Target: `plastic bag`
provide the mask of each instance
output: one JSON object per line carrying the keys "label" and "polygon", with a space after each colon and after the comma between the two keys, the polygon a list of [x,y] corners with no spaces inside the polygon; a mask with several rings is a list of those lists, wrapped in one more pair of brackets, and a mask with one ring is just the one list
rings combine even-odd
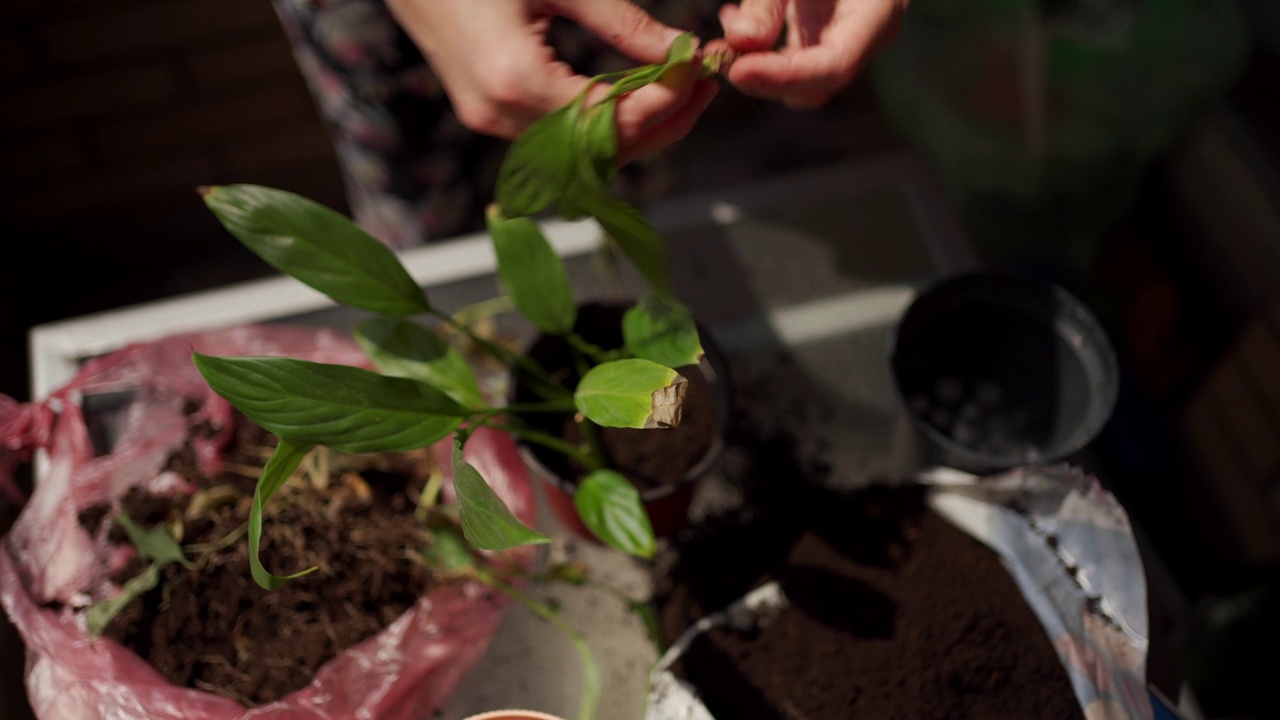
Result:
{"label": "plastic bag", "polygon": [[[1148,641],[1145,575],[1127,513],[1094,477],[1066,465],[1015,470],[986,479],[943,467],[917,478],[932,487],[928,502],[934,511],[998,553],[1050,639],[1066,671],[1083,712],[1091,720],[1150,720],[1153,712],[1144,677]],[[780,585],[771,582],[753,590],[730,606],[699,621],[676,642],[652,671],[647,720],[716,720],[704,706],[693,685],[675,675],[671,669],[699,634],[718,626],[749,627],[776,614],[788,601]]]}
{"label": "plastic bag", "polygon": [[[0,488],[10,483],[13,461],[39,447],[48,450],[48,467],[0,550],[0,601],[28,647],[26,685],[34,712],[41,718],[184,720],[351,718],[418,720],[434,711],[481,656],[509,603],[505,597],[478,583],[456,583],[433,590],[382,632],[343,652],[322,667],[310,685],[278,701],[251,709],[218,695],[175,686],[142,659],[109,638],[91,639],[78,608],[114,589],[107,580],[107,548],[96,544],[76,520],[82,510],[118,497],[136,486],[163,493],[168,476],[160,471],[169,455],[186,441],[191,427],[207,420],[226,430],[212,438],[193,438],[199,464],[206,473],[217,466],[221,449],[231,438],[231,406],[209,389],[191,361],[192,350],[218,355],[287,355],[321,362],[368,365],[354,341],[332,330],[281,326],[250,326],[142,343],[85,363],[76,378],[43,401],[24,406],[0,397]],[[518,517],[531,524],[535,508],[531,485],[513,442],[503,434],[480,427],[470,438],[464,453]],[[82,407],[87,397],[124,399],[114,411],[118,433],[110,453],[95,458],[93,436]],[[521,548],[498,559],[528,567],[533,552]],[[448,473],[449,439],[432,450]],[[452,486],[446,482],[446,500],[452,500]]]}

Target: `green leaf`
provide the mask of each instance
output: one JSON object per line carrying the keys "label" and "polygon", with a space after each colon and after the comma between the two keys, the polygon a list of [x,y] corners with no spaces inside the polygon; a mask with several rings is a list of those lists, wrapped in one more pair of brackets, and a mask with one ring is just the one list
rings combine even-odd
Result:
{"label": "green leaf", "polygon": [[575,122],[582,105],[580,99],[543,117],[527,129],[517,138],[509,149],[500,168],[495,189],[495,198],[505,216],[513,218],[536,214],[558,200],[563,195],[573,176],[575,165],[573,138]]}
{"label": "green leaf", "polygon": [[617,100],[605,100],[585,110],[580,115],[574,129],[575,163],[576,171],[559,199],[559,214],[566,219],[577,219],[588,213],[587,199],[596,194],[605,194],[616,173],[616,162],[618,153],[615,110]]}
{"label": "green leaf", "polygon": [[635,68],[613,84],[606,98],[614,99],[659,80],[666,68],[665,64],[653,64]]}
{"label": "green leaf", "polygon": [[450,524],[433,529],[431,542],[424,552],[424,557],[430,565],[448,575],[460,575],[468,573],[476,567],[476,561],[460,529],[455,525]]}
{"label": "green leaf", "polygon": [[667,249],[664,241],[640,211],[627,203],[606,193],[601,192],[591,194],[582,200],[586,211],[595,217],[605,231],[652,286],[665,290],[669,285]]}
{"label": "green leaf", "polygon": [[466,410],[438,389],[414,380],[384,376],[360,368],[273,357],[216,357],[194,353],[194,362],[212,389],[253,420],[276,435],[297,443],[321,444],[343,452],[399,452],[424,447],[449,435],[459,424]]}
{"label": "green leaf", "polygon": [[263,519],[263,510],[274,494],[288,481],[313,446],[307,443],[293,443],[282,437],[263,470],[256,485],[248,523],[249,556],[252,576],[259,585],[268,590],[274,590],[289,580],[309,574],[318,568],[312,567],[287,576],[277,576],[267,571],[260,561],[260,553]]}
{"label": "green leaf", "polygon": [[577,124],[575,136],[577,144],[578,157],[583,164],[578,180],[583,184],[607,189],[616,174],[615,166],[618,150],[616,123],[616,100],[605,100],[591,107],[582,114]]}
{"label": "green leaf", "polygon": [[669,47],[665,63],[642,66],[625,73],[611,88],[607,98],[613,99],[644,86],[660,80],[672,68],[692,61],[695,53],[695,39],[693,33],[685,33],[675,39]]}
{"label": "green leaf", "polygon": [[159,583],[161,563],[153,562],[138,575],[126,581],[120,594],[99,601],[91,605],[86,611],[86,622],[92,638],[100,637],[120,611],[137,599],[156,587]]}
{"label": "green leaf", "polygon": [[686,379],[673,370],[648,360],[638,359],[625,359],[603,363],[591,369],[584,375],[575,391],[574,399],[576,408],[589,419],[599,425],[609,427],[642,428],[674,427],[679,425],[683,400],[687,385]]}
{"label": "green leaf", "polygon": [[669,47],[667,52],[666,63],[667,68],[692,61],[695,51],[696,45],[693,33],[684,33],[676,38]]}
{"label": "green leaf", "polygon": [[499,276],[519,310],[540,330],[548,334],[562,335],[572,330],[576,317],[577,308],[564,264],[533,221],[526,218],[504,218],[498,208],[491,207],[485,215],[497,257]]}
{"label": "green leaf", "polygon": [[422,290],[408,273],[393,252],[339,213],[298,195],[256,185],[226,185],[204,189],[202,193],[206,204],[229,231],[251,250],[274,267],[343,304],[389,316],[405,316],[429,311],[430,307]]}
{"label": "green leaf", "polygon": [[452,463],[454,484],[458,502],[462,529],[465,537],[475,547],[486,550],[502,550],[524,545],[551,542],[549,537],[526,526],[515,517],[473,466],[463,460],[462,440],[455,438]]}
{"label": "green leaf", "polygon": [[159,563],[161,567],[176,561],[189,569],[194,569],[194,564],[189,561],[179,544],[164,525],[158,525],[148,530],[138,526],[127,513],[122,512],[117,515],[116,519],[126,533],[141,557]]}
{"label": "green leaf", "polygon": [[382,374],[416,380],[435,387],[464,407],[471,409],[480,409],[488,407],[472,369],[463,356],[435,333],[417,324],[401,320],[374,318],[363,322],[356,330],[356,339]]}
{"label": "green leaf", "polygon": [[86,622],[92,637],[99,637],[123,608],[157,586],[161,578],[160,571],[169,564],[178,563],[189,569],[195,569],[195,565],[188,560],[181,547],[163,524],[150,529],[145,529],[135,523],[127,513],[121,512],[116,516],[116,520],[124,530],[141,558],[153,561],[138,575],[129,579],[123,586],[120,594],[94,603],[86,610]]}
{"label": "green leaf", "polygon": [[656,549],[656,542],[649,518],[636,487],[617,471],[602,469],[589,474],[577,488],[574,495],[574,503],[583,522],[600,540],[617,549],[644,558],[652,558]]}
{"label": "green leaf", "polygon": [[649,360],[668,367],[676,368],[699,363],[704,353],[697,328],[692,315],[687,308],[668,295],[661,293],[649,293],[625,313],[622,324],[623,333],[626,345],[637,357]]}

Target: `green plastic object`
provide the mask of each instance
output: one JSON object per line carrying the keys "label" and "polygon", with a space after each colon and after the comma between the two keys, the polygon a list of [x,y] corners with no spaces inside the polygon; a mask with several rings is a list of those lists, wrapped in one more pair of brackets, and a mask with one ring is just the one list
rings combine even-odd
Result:
{"label": "green plastic object", "polygon": [[1186,128],[1196,113],[1222,97],[1243,68],[1250,44],[1246,25],[1232,0],[916,0],[905,15],[899,37],[876,60],[874,80],[889,122],[928,156],[958,207],[971,238],[987,260],[1001,264],[1052,265],[1069,275],[1087,270],[1103,233],[1127,206],[1140,172]]}

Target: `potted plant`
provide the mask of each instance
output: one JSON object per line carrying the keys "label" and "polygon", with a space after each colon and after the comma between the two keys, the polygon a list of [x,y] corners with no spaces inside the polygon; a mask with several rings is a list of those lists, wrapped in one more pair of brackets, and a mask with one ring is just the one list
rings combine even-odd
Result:
{"label": "potted plant", "polygon": [[[705,354],[700,363],[677,368],[686,382],[679,426],[656,431],[616,427],[592,428],[592,439],[615,468],[636,487],[655,536],[665,538],[684,526],[695,486],[720,456],[727,425],[729,400],[726,362],[701,331]],[[580,460],[545,446],[523,443],[519,446],[528,466],[543,481],[550,507],[565,526],[583,537],[594,537],[575,504],[576,491],[587,470]],[[579,306],[574,332],[607,352],[626,352],[626,323],[636,321],[639,313],[623,303],[590,303]],[[582,372],[575,361],[572,344],[560,335],[540,334],[524,353],[562,379],[568,387],[576,386]],[[529,416],[528,422],[536,429],[577,442],[585,437],[572,417],[552,413]],[[517,376],[508,393],[513,405],[537,401],[537,388]]]}
{"label": "potted plant", "polygon": [[[329,329],[253,325],[138,344],[87,362],[73,381],[36,404],[6,407],[1,419],[7,448],[46,450],[49,467],[0,550],[0,600],[27,644],[29,698],[40,717],[235,718],[325,712],[340,716],[416,719],[438,705],[465,671],[479,659],[507,604],[505,595],[471,578],[456,579],[427,551],[446,552],[448,527],[417,526],[427,487],[442,488],[433,517],[447,517],[447,485],[429,451],[401,457],[398,465],[381,465],[382,457],[349,458],[319,452],[307,461],[305,476],[287,486],[270,516],[279,531],[310,532],[330,513],[338,522],[330,535],[305,538],[306,556],[338,568],[364,568],[343,587],[339,574],[299,581],[283,592],[267,593],[246,572],[244,538],[264,437],[207,387],[189,359],[192,348],[223,354],[288,355],[352,366],[367,362],[356,343]],[[517,517],[533,518],[532,489],[512,441],[501,433],[479,429],[467,448],[468,462],[484,470]],[[514,573],[529,567],[530,553],[517,550],[486,558],[486,565]],[[411,496],[395,484],[400,475],[419,477]],[[447,460],[450,448],[435,447],[435,455]],[[110,625],[112,640],[94,637]],[[295,546],[283,542],[281,556]]]}
{"label": "potted plant", "polygon": [[[246,184],[201,189],[205,202],[233,235],[274,267],[345,305],[376,314],[355,333],[379,372],[319,365],[286,358],[226,358],[197,354],[194,361],[213,389],[281,440],[255,497],[257,519],[280,479],[295,470],[306,448],[319,445],[346,452],[398,452],[429,444],[455,434],[454,470],[462,529],[469,543],[482,550],[502,550],[549,539],[514,519],[460,456],[473,430],[490,426],[568,458],[582,472],[572,499],[585,527],[614,548],[646,558],[655,552],[655,534],[636,487],[611,466],[597,435],[600,428],[654,429],[679,427],[689,382],[677,369],[698,364],[705,353],[694,319],[669,290],[664,243],[639,211],[608,193],[617,155],[614,106],[618,97],[697,61],[693,38],[686,35],[674,42],[666,62],[594,79],[615,81],[603,101],[587,106],[586,90],[571,104],[535,123],[513,144],[500,171],[494,202],[485,212],[501,279],[516,308],[543,334],[561,339],[568,367],[549,367],[481,336],[431,303],[391,252],[339,214],[295,194]],[[650,292],[622,316],[620,346],[603,347],[577,330],[578,309],[565,268],[531,217],[554,205],[565,218],[594,217],[650,284]],[[502,404],[483,394],[463,356],[429,329],[408,319],[423,315],[458,333],[511,371],[522,402]],[[285,579],[267,574],[257,559],[260,530],[255,519],[249,537],[255,579],[273,588]],[[573,442],[546,430],[536,417],[573,418],[577,436]],[[724,58],[718,54],[702,61],[707,72],[718,70]]]}
{"label": "potted plant", "polygon": [[[663,243],[640,213],[607,193],[616,153],[612,109],[617,97],[699,61],[691,36],[674,42],[667,62],[599,78],[615,81],[605,100],[587,107],[584,96],[535,125],[512,147],[488,218],[503,282],[517,307],[542,331],[570,342],[576,375],[573,385],[434,307],[391,252],[335,212],[280,190],[240,185],[201,189],[207,204],[231,232],[270,263],[340,302],[376,314],[356,332],[363,358],[328,333],[282,346],[270,340],[281,329],[236,329],[218,339],[180,337],[186,361],[176,374],[132,362],[133,353],[160,354],[175,368],[173,342],[91,362],[84,380],[105,392],[135,383],[164,398],[151,418],[126,410],[137,454],[103,460],[83,482],[93,433],[76,401],[87,385],[68,387],[57,401],[60,433],[29,433],[32,444],[50,444],[62,474],[37,494],[0,560],[0,599],[27,635],[37,673],[28,682],[45,714],[132,712],[151,717],[242,717],[244,704],[171,685],[153,669],[113,643],[97,641],[83,658],[72,650],[126,614],[147,596],[166,606],[184,593],[170,582],[201,569],[207,558],[247,537],[243,546],[251,577],[264,591],[317,580],[315,564],[274,564],[272,573],[260,558],[268,521],[299,506],[297,492],[320,491],[325,511],[378,494],[359,470],[367,460],[431,449],[444,466],[418,475],[409,503],[429,542],[407,549],[442,580],[446,591],[393,620],[391,628],[325,666],[308,688],[260,712],[359,712],[387,718],[410,717],[434,705],[482,651],[502,604],[475,582],[519,600],[569,634],[582,656],[588,679],[581,717],[591,717],[598,687],[588,647],[552,610],[521,594],[529,556],[522,546],[549,541],[530,526],[531,504],[512,472],[502,438],[507,434],[569,455],[586,470],[573,502],[593,534],[616,548],[647,558],[655,552],[654,532],[635,488],[613,468],[590,437],[595,425],[636,428],[678,426],[688,381],[675,368],[698,362],[703,349],[692,319],[667,288]],[[560,262],[530,217],[554,203],[564,217],[594,216],[652,284],[651,293],[626,314],[624,348],[601,348],[575,333],[576,308]],[[176,472],[137,476],[137,470],[187,454],[201,465],[238,428],[256,428],[277,438],[255,465],[238,461],[240,475],[257,475],[238,493],[216,485],[195,490]],[[485,394],[463,355],[409,316],[431,316],[507,366],[538,398],[528,403],[504,404]],[[182,544],[188,525],[227,505],[245,509],[244,523],[210,542]],[[133,512],[118,512],[127,487],[147,485],[144,501],[178,492],[184,503],[147,517],[145,502]],[[534,428],[524,417],[568,412],[583,430],[579,443]],[[397,666],[371,670],[402,653],[428,664],[429,683]],[[238,623],[229,637],[240,660],[255,660]],[[343,685],[344,672],[381,688],[376,694]],[[551,577],[579,582],[572,569],[552,568]],[[713,73],[724,58],[702,58],[705,71]],[[51,534],[71,541],[37,550]],[[95,375],[95,369],[118,367],[123,375]],[[425,649],[426,636],[447,644]],[[231,405],[247,420],[232,420]]]}

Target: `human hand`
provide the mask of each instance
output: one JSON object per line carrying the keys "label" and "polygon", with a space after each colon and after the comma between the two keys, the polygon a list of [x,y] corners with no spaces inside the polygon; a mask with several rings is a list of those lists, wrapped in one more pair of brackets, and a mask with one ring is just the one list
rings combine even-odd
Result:
{"label": "human hand", "polygon": [[[682,31],[663,25],[627,0],[391,0],[387,3],[400,24],[422,50],[450,98],[460,122],[477,132],[511,139],[546,114],[573,101],[589,81],[573,73],[544,42],[551,16],[567,17],[641,63],[663,62],[669,45]],[[661,82],[649,85],[619,98],[616,113],[620,165],[657,150],[684,137],[717,92],[714,80],[700,80],[695,67],[688,72],[673,72]],[[604,96],[608,87],[593,87],[587,101]]]}
{"label": "human hand", "polygon": [[[898,19],[908,4],[908,0],[742,0],[740,5],[724,5],[719,12],[727,43],[739,54],[727,74],[727,79],[746,94],[779,101],[792,108],[813,109],[821,106],[853,79],[870,53],[896,29]],[[782,49],[774,50],[785,21],[788,31]]]}

